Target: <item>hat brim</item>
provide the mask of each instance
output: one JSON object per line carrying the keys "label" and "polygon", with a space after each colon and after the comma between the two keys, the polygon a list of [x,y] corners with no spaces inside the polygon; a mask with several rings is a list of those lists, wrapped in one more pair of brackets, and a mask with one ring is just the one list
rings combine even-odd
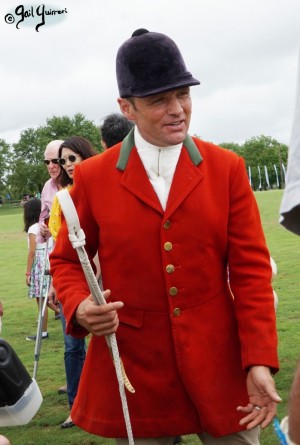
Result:
{"label": "hat brim", "polygon": [[132,90],[132,94],[124,96],[122,97],[137,97],[141,98],[166,92],[182,88],[199,85],[200,83],[201,82],[191,76],[189,79],[184,79],[181,81],[177,81],[173,83],[169,83],[164,86],[160,85],[161,86],[150,86],[146,89],[145,86],[138,87],[138,86]]}

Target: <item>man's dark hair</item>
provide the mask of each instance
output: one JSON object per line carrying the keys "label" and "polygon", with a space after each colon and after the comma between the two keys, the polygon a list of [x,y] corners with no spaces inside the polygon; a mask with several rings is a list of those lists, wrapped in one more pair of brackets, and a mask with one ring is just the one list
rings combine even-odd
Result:
{"label": "man's dark hair", "polygon": [[122,141],[127,135],[134,125],[132,121],[130,121],[120,114],[111,114],[106,117],[103,122],[100,129],[101,133],[101,137],[107,148],[109,148],[118,143]]}

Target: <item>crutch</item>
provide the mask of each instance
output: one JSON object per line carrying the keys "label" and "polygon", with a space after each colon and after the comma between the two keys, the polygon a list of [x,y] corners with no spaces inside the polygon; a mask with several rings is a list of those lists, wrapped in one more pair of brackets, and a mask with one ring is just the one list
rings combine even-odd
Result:
{"label": "crutch", "polygon": [[[50,272],[47,266],[49,239],[45,242],[45,252],[43,262],[43,268],[41,280],[40,285],[40,295],[39,312],[37,329],[36,336],[34,356],[34,363],[33,378],[36,379],[37,371],[41,348],[42,330],[45,313],[47,307],[48,295],[50,280]],[[43,299],[44,282],[46,278],[45,296]]]}
{"label": "crutch", "polygon": [[[85,235],[80,225],[76,209],[67,189],[63,189],[56,194],[62,209],[66,221],[68,226],[69,234],[69,238],[72,245],[76,250],[92,295],[95,302],[100,305],[106,303],[105,299],[95,276],[87,254],[84,247],[85,243]],[[134,445],[134,442],[129,413],[126,395],[125,392],[125,387],[129,390],[127,391],[134,393],[135,391],[128,379],[125,372],[124,367],[120,358],[115,334],[106,335],[106,340],[114,363],[118,382],[124,418],[125,422],[129,445]]]}

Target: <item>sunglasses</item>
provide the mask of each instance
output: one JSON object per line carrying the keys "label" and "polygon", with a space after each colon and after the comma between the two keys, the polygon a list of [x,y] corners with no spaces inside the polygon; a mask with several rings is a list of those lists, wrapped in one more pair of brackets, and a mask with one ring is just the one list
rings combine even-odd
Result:
{"label": "sunglasses", "polygon": [[64,166],[66,164],[67,160],[68,160],[73,163],[76,161],[77,157],[81,156],[79,155],[68,155],[67,158],[65,158],[63,157],[58,159],[58,163],[62,166]]}
{"label": "sunglasses", "polygon": [[56,158],[54,159],[49,160],[45,159],[43,160],[44,164],[49,165],[51,161],[53,164],[57,164],[59,163],[59,159]]}

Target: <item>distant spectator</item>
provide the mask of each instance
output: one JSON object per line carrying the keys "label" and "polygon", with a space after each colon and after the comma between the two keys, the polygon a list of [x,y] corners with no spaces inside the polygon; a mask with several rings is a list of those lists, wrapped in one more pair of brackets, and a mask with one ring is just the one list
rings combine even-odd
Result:
{"label": "distant spectator", "polygon": [[47,167],[50,178],[45,184],[42,191],[41,198],[42,204],[42,208],[39,223],[39,232],[37,238],[37,243],[42,243],[46,241],[51,235],[49,230],[47,224],[49,217],[53,199],[55,195],[58,190],[58,177],[60,173],[60,167],[58,161],[58,154],[59,148],[63,141],[61,140],[52,140],[46,147],[44,154],[44,163]]}
{"label": "distant spectator", "polygon": [[133,128],[134,124],[132,121],[130,121],[121,114],[116,113],[109,115],[105,118],[101,127],[101,144],[105,150],[115,145],[124,139],[132,128]]}
{"label": "distant spectator", "polygon": [[25,203],[29,200],[29,196],[28,194],[24,194],[22,199],[20,203],[23,207]]}

